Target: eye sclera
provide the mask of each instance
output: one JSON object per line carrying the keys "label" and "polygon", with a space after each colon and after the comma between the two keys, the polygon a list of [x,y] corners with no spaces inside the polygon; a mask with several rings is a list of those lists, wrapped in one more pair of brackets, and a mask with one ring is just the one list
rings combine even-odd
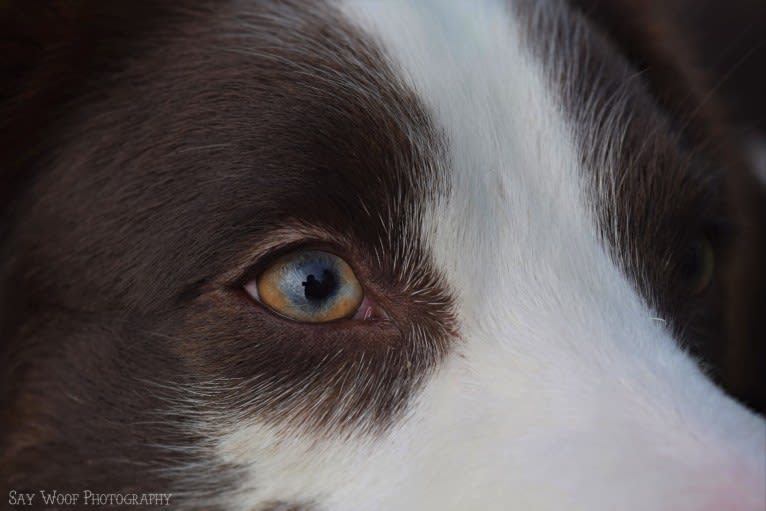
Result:
{"label": "eye sclera", "polygon": [[275,314],[291,321],[305,323],[326,323],[346,320],[351,321],[389,320],[389,315],[367,295],[350,266],[340,257],[332,253],[320,250],[298,249],[284,255],[266,267],[257,277],[250,280],[242,287],[257,302]]}

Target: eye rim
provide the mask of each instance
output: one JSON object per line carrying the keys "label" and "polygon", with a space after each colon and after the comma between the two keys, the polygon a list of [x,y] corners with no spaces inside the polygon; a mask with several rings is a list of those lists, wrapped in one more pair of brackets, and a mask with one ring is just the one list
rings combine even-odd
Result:
{"label": "eye rim", "polygon": [[[295,324],[310,326],[336,325],[340,323],[379,323],[392,321],[391,317],[373,296],[368,287],[363,282],[359,272],[354,266],[352,259],[341,255],[342,251],[335,246],[324,241],[308,240],[299,240],[273,249],[268,253],[263,255],[233,282],[232,286],[241,290],[246,297],[260,309],[280,319]],[[258,281],[261,275],[272,266],[292,254],[298,254],[302,252],[318,252],[325,253],[337,258],[347,266],[360,287],[362,299],[353,314],[325,321],[319,320],[315,321],[296,319],[277,310],[265,303],[260,296],[258,288]]]}
{"label": "eye rim", "polygon": [[[716,245],[710,235],[706,233],[700,233],[689,241],[686,244],[677,265],[676,270],[681,288],[688,294],[692,296],[701,296],[711,289],[716,276],[719,262],[716,252]],[[698,271],[688,271],[688,267],[698,267]],[[691,265],[687,264],[691,259],[695,259]]]}
{"label": "eye rim", "polygon": [[[308,250],[298,250],[286,254],[269,265],[245,288],[267,308],[294,321],[323,323],[353,317],[356,313],[364,300],[364,291],[358,278],[346,261],[341,257],[324,251]],[[310,288],[307,284],[314,277],[319,284],[320,289],[317,302],[310,298]],[[321,286],[330,285],[322,292]]]}

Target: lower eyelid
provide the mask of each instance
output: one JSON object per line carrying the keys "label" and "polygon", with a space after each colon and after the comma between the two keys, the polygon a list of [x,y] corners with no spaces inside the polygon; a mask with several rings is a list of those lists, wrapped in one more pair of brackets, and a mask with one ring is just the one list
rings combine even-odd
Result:
{"label": "lower eyelid", "polygon": [[[348,320],[361,321],[371,321],[390,320],[390,316],[379,306],[368,297],[363,291],[363,297],[359,306],[353,314],[344,318]],[[256,280],[252,280],[244,286],[244,290],[249,297],[273,312],[278,316],[292,321],[296,321],[279,313],[264,303],[261,298]],[[303,323],[312,323],[309,321],[300,321]]]}
{"label": "lower eyelid", "polygon": [[[353,315],[336,320],[324,322],[298,321],[273,310],[264,304],[259,298],[257,287],[254,280],[245,285],[232,288],[236,294],[251,307],[262,307],[264,312],[280,321],[288,321],[297,327],[315,328],[319,324],[336,328],[342,327],[346,328],[356,324],[359,329],[365,322],[368,326],[373,325],[382,328],[388,324],[387,328],[393,328],[392,332],[402,333],[388,313],[365,294],[359,307]],[[254,299],[257,304],[252,304]]]}

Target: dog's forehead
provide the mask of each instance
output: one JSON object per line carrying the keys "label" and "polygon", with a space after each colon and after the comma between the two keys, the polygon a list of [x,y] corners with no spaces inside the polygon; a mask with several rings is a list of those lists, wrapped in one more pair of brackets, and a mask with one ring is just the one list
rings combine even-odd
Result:
{"label": "dog's forehead", "polygon": [[[205,268],[214,273],[229,261],[221,248],[237,252],[270,229],[292,220],[313,222],[362,240],[372,251],[382,240],[397,241],[386,252],[420,252],[429,227],[412,237],[412,229],[439,201],[470,200],[474,212],[488,220],[479,226],[491,238],[491,228],[510,222],[518,235],[517,251],[528,245],[522,236],[548,212],[568,223],[568,208],[589,208],[588,230],[623,224],[613,219],[637,215],[623,208],[647,190],[631,185],[661,182],[659,205],[668,197],[687,196],[689,187],[665,186],[680,176],[677,150],[658,116],[647,114],[636,123],[643,129],[627,130],[626,98],[641,88],[626,79],[631,71],[617,55],[587,37],[590,27],[559,2],[495,2],[471,6],[457,2],[383,5],[365,2],[230,4],[214,13],[193,13],[181,33],[164,41],[146,63],[135,65],[108,86],[113,90],[109,102],[92,106],[85,122],[71,127],[72,138],[84,134],[62,158],[60,168],[71,174],[87,169],[88,175],[78,176],[81,191],[100,187],[105,173],[119,174],[107,182],[104,196],[137,195],[139,205],[169,219],[146,228],[137,243],[146,247],[160,240],[175,252],[190,241],[190,231],[200,248],[198,260],[188,260],[190,274],[201,260],[219,259]],[[637,152],[665,156],[665,171],[641,176],[645,161],[621,161],[616,157],[626,134],[643,132]],[[105,200],[102,224],[108,232],[130,212],[122,210],[127,201]],[[144,203],[156,200],[142,184],[150,179],[167,184],[163,193],[175,196],[160,208]],[[619,200],[603,199],[615,179],[622,185]],[[147,283],[161,278],[151,270],[162,266],[151,262],[145,267]],[[178,216],[195,225],[190,229],[172,229]],[[643,227],[662,216],[661,208],[653,208]],[[99,131],[103,143],[93,147],[88,136]],[[188,275],[183,284],[200,281],[205,275]],[[594,51],[601,75],[589,68]],[[150,124],[140,110],[155,112]],[[642,104],[643,111],[653,112],[653,105]],[[631,164],[637,170],[633,174],[623,171]],[[423,261],[424,255],[402,259]],[[85,164],[96,161],[97,172]]]}
{"label": "dog's forehead", "polygon": [[[458,303],[463,312],[476,312],[490,300],[506,301],[489,309],[512,311],[512,300],[538,300],[543,311],[556,310],[562,299],[556,288],[568,289],[575,304],[577,292],[598,293],[600,282],[620,280],[611,252],[630,252],[616,242],[623,225],[655,232],[669,205],[683,204],[692,187],[681,187],[682,159],[661,118],[617,52],[595,36],[589,24],[561,2],[498,2],[435,2],[230,3],[211,12],[184,11],[182,23],[168,26],[143,60],[131,60],[102,86],[110,92],[87,100],[64,127],[52,172],[42,176],[32,196],[47,206],[30,210],[29,225],[46,225],[45,232],[27,229],[33,245],[50,247],[41,281],[57,283],[47,292],[58,301],[82,308],[125,307],[142,312],[165,311],[196,297],[205,284],[242,263],[243,255],[268,241],[273,231],[307,224],[341,236],[371,259],[376,282],[419,294],[418,284],[449,282],[437,293],[418,297],[422,304],[439,303],[437,318],[446,323],[442,299],[451,292],[474,295]],[[647,241],[639,259],[645,268],[662,267],[652,236],[635,236]],[[624,160],[621,149],[643,131],[636,158]],[[631,130],[626,105],[646,111]],[[92,254],[110,255],[100,272],[91,271]],[[62,182],[75,184],[61,194]],[[663,166],[653,161],[664,154]]]}
{"label": "dog's forehead", "polygon": [[[234,258],[265,237],[268,232],[289,224],[308,223],[357,240],[360,247],[385,253],[418,252],[417,237],[395,236],[412,224],[413,209],[433,188],[426,177],[433,169],[432,158],[442,143],[419,99],[398,78],[374,42],[333,7],[323,3],[283,2],[245,4],[233,3],[208,11],[185,10],[177,22],[146,36],[144,58],[114,66],[121,69],[98,84],[110,94],[85,94],[74,114],[61,116],[60,136],[49,142],[58,146],[52,173],[40,176],[32,201],[51,201],[51,208],[35,212],[29,221],[50,225],[49,244],[59,245],[65,263],[79,265],[91,252],[116,251],[111,271],[96,277],[104,297],[143,293],[135,299],[156,303],[178,291],[178,286],[190,286],[225,270]],[[71,251],[68,240],[57,237],[59,222],[71,224],[82,242]],[[132,250],[119,254],[119,226],[131,223]],[[60,182],[78,182],[65,196],[58,193]],[[167,255],[182,252],[187,256],[173,260]],[[83,274],[86,267],[77,267],[72,274]],[[100,144],[91,143],[97,132]],[[76,294],[64,299],[81,300]],[[199,250],[187,251],[191,243]]]}

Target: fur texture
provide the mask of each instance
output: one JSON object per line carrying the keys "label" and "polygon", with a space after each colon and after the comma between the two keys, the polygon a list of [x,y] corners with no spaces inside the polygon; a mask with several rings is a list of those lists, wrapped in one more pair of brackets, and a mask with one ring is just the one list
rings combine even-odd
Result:
{"label": "fur texture", "polygon": [[[761,243],[755,182],[728,130],[669,13],[636,2],[335,0],[321,3],[292,1],[203,3],[184,8],[137,3],[124,12],[81,3],[56,5],[39,17],[20,15],[13,27],[19,34],[3,102],[4,168],[8,175],[0,255],[3,398],[0,471],[9,491],[172,492],[171,505],[185,509],[282,510],[760,510],[766,505],[766,423],[715,383],[758,405],[749,377],[736,378],[737,357],[758,334],[747,328],[753,297],[742,290]],[[290,322],[248,297],[243,289],[277,257],[305,247],[342,255],[388,319],[317,324]],[[717,268],[703,293],[688,289],[683,276],[688,249],[701,239],[709,242]]]}

